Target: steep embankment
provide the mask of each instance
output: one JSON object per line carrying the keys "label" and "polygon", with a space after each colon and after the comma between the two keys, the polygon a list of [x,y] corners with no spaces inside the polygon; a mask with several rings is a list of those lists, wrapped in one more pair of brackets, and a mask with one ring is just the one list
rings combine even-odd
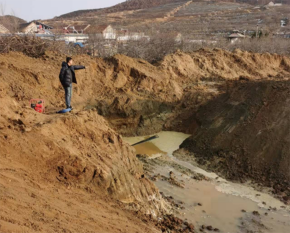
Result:
{"label": "steep embankment", "polygon": [[165,210],[162,199],[154,185],[144,177],[142,166],[136,158],[133,150],[128,144],[124,143],[119,135],[114,130],[110,129],[106,121],[93,110],[85,111],[79,111],[75,114],[61,116],[54,114],[38,114],[29,107],[29,99],[40,97],[46,99],[49,106],[59,106],[57,98],[61,99],[60,90],[58,86],[57,67],[45,66],[43,59],[35,60],[19,54],[12,54],[5,56],[1,56],[0,119],[0,221],[0,232],[117,232],[157,232],[156,228],[147,225],[124,209],[130,209],[145,214],[156,216]]}
{"label": "steep embankment", "polygon": [[244,181],[250,178],[258,182],[274,188],[273,193],[278,195],[287,203],[290,199],[290,146],[290,110],[289,106],[290,100],[290,81],[262,81],[258,82],[233,83],[228,87],[228,91],[200,108],[197,113],[187,119],[188,131],[194,135],[186,140],[180,147],[194,153],[199,163],[205,165],[212,170],[218,171],[229,179]]}
{"label": "steep embankment", "polygon": [[[166,57],[159,65],[154,66],[144,61],[119,55],[107,60],[91,58],[87,56],[76,56],[74,62],[86,65],[86,70],[77,72],[78,85],[74,87],[73,104],[76,110],[73,114],[59,116],[54,113],[64,106],[63,90],[59,83],[58,76],[61,63],[64,58],[57,54],[49,53],[38,60],[16,53],[0,55],[0,148],[0,184],[1,188],[0,197],[0,227],[6,232],[36,231],[51,232],[59,232],[63,231],[74,232],[81,224],[84,232],[93,232],[96,226],[103,232],[115,232],[119,229],[125,232],[155,232],[154,228],[145,226],[128,212],[114,208],[127,208],[156,216],[164,207],[164,203],[154,185],[143,176],[143,169],[135,157],[133,149],[123,141],[117,132],[128,135],[153,133],[163,129],[172,129],[184,131],[188,128],[187,121],[198,107],[226,92],[228,80],[248,79],[252,81],[262,79],[271,80],[289,78],[289,59],[282,56],[266,54],[255,54],[238,51],[232,53],[219,50],[203,50],[190,54],[177,53]],[[30,98],[44,98],[47,105],[47,114],[38,114],[28,106]],[[121,216],[109,221],[104,220],[111,214]],[[94,214],[100,210],[105,214]],[[127,222],[133,218],[132,224]],[[126,222],[120,225],[120,221]]]}
{"label": "steep embankment", "polygon": [[[28,108],[24,108],[13,99],[1,96],[0,137],[1,152],[0,177],[0,232],[7,232],[94,232],[98,231],[103,232],[140,232],[144,229],[148,232],[155,232],[154,228],[144,225],[131,214],[123,210],[125,207],[137,211],[155,216],[164,210],[163,203],[158,191],[152,183],[144,177],[142,167],[135,157],[134,152],[128,144],[124,143],[119,135],[109,128],[105,120],[94,111],[80,112],[71,116],[41,115]],[[78,229],[82,224],[82,230]]]}

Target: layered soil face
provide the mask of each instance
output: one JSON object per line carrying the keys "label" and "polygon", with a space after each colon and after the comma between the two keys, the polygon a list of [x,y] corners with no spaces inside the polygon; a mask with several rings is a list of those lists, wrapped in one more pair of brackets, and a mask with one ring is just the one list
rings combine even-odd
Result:
{"label": "layered soil face", "polygon": [[289,146],[290,138],[290,111],[289,107],[290,99],[290,81],[259,81],[257,82],[234,82],[228,87],[228,91],[203,106],[187,121],[188,129],[193,135],[182,144],[181,147],[193,153],[200,164],[205,165],[214,171],[218,171],[230,179],[241,181],[245,181],[250,178],[258,182],[274,188],[273,192],[278,195],[287,203],[290,197],[290,173],[289,166],[290,150]]}
{"label": "layered soil face", "polygon": [[[101,232],[115,232],[119,229],[124,230],[128,226],[118,225],[120,220],[133,219],[133,215],[122,209],[129,209],[156,217],[167,210],[163,200],[155,186],[145,178],[142,166],[135,157],[135,152],[128,144],[124,143],[120,135],[137,135],[148,134],[164,130],[188,131],[188,129],[196,129],[200,124],[193,114],[201,106],[206,106],[228,94],[227,88],[239,89],[238,84],[233,86],[229,80],[250,80],[258,88],[260,84],[252,81],[262,79],[271,80],[262,82],[261,87],[289,77],[289,59],[278,55],[262,54],[254,54],[238,51],[234,53],[218,50],[202,50],[192,54],[177,53],[166,57],[159,64],[153,65],[141,60],[118,55],[108,60],[94,59],[87,56],[74,57],[75,63],[85,65],[88,69],[77,72],[78,85],[74,86],[73,104],[75,112],[65,115],[56,115],[56,111],[64,108],[64,92],[59,82],[58,76],[64,56],[48,52],[44,57],[37,59],[30,58],[18,53],[0,55],[0,144],[1,148],[0,155],[1,162],[0,169],[1,201],[0,226],[6,232],[36,231],[51,232],[63,231],[74,232],[79,225],[83,225],[83,233],[92,231],[100,216],[88,224],[87,220],[99,210],[114,214],[113,208],[120,208],[119,216],[107,225],[98,224]],[[31,98],[43,98],[46,102],[46,114],[38,114],[28,105]],[[155,231],[155,227],[145,227],[136,220],[133,228],[124,232],[134,232]],[[264,88],[271,93],[280,93],[278,89]],[[77,219],[76,224],[69,225],[72,219]],[[277,134],[277,140],[287,134]],[[189,147],[190,151],[195,151],[197,147]],[[277,157],[277,153],[273,149],[272,154]],[[285,106],[281,96],[281,106]],[[100,200],[97,205],[94,204],[96,199]],[[285,80],[283,89],[288,86]],[[105,203],[110,203],[111,207],[107,207]],[[268,119],[273,120],[277,114]],[[54,216],[49,215],[51,209]],[[254,94],[254,89],[248,95]],[[266,102],[271,103],[271,97]]]}

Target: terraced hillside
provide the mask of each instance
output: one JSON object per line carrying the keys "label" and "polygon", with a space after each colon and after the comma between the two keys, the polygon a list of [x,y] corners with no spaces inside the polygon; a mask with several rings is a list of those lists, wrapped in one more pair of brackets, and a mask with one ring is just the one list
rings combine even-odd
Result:
{"label": "terraced hillside", "polygon": [[167,4],[174,3],[186,2],[188,0],[145,0],[147,1],[141,0],[129,0],[131,1],[126,1],[111,7],[106,8],[102,9],[97,9],[85,10],[77,11],[66,14],[60,16],[60,18],[80,17],[84,17],[89,15],[93,15],[93,14],[102,12],[103,13],[112,13],[126,11],[144,9],[152,8],[165,5]]}
{"label": "terraced hillside", "polygon": [[200,1],[178,0],[150,1],[146,4],[139,0],[132,0],[115,6],[110,8],[75,12],[67,14],[55,19],[46,22],[56,27],[67,24],[79,25],[80,24],[111,24],[117,29],[125,27],[132,31],[141,31],[149,35],[157,31],[162,32],[180,32],[184,37],[192,38],[208,36],[215,37],[220,35],[223,36],[230,31],[235,30],[246,31],[256,31],[257,27],[265,33],[271,34],[281,31],[289,31],[289,25],[285,28],[280,28],[280,22],[281,18],[290,17],[290,5],[286,5],[274,7],[256,6],[244,3],[225,2],[213,1],[215,2]]}
{"label": "terraced hillside", "polygon": [[[88,15],[93,15],[93,14],[102,12],[103,13],[111,13],[127,11],[144,9],[148,9],[160,6],[166,5],[172,3],[176,3],[185,2],[188,0],[128,0],[114,6],[102,9],[95,9],[81,10],[65,14],[60,16],[60,18],[82,17],[84,17]],[[209,1],[195,0],[192,2],[206,2],[213,3],[215,2],[240,3],[256,5],[264,5],[268,4],[271,0],[221,0]],[[283,1],[279,1],[279,3],[288,4],[290,4],[290,0],[281,0]]]}
{"label": "terraced hillside", "polygon": [[[161,24],[160,27],[165,31],[169,31],[173,28],[177,28],[182,33],[194,35],[202,35],[215,33],[213,34],[215,35],[236,29],[242,31],[247,30],[256,30],[258,25],[259,29],[268,32],[275,32],[281,30],[280,23],[281,17],[290,17],[290,6],[286,5],[281,7],[268,8],[264,7],[255,7],[246,4],[230,3],[220,3],[198,2],[197,3],[193,3],[182,9],[176,13],[174,19],[173,19],[165,24]],[[290,28],[283,28],[284,31]]]}

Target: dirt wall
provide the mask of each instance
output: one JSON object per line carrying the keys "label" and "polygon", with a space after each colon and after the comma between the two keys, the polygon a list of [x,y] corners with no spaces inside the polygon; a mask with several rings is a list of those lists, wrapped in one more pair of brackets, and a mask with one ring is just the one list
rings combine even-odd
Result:
{"label": "dirt wall", "polygon": [[227,178],[243,182],[250,178],[258,183],[274,188],[273,193],[279,195],[286,203],[290,197],[290,191],[289,187],[290,181],[290,150],[289,146],[290,136],[290,110],[289,105],[290,81],[260,81],[258,82],[234,82],[228,87],[228,91],[200,108],[197,113],[193,115],[187,120],[188,131],[194,135],[184,142],[180,147],[194,153],[199,163],[205,165],[212,170],[217,171],[226,176]]}

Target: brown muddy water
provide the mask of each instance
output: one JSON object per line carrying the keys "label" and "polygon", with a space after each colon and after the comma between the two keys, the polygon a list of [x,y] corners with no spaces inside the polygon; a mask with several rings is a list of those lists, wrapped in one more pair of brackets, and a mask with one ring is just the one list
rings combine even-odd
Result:
{"label": "brown muddy water", "polygon": [[[199,181],[194,179],[189,175],[184,174],[167,164],[154,166],[153,176],[158,174],[168,177],[170,171],[174,173],[175,177],[184,184],[184,188],[179,187],[159,178],[154,182],[161,192],[166,196],[172,196],[176,202],[182,202],[184,209],[179,209],[175,214],[179,217],[195,225],[197,232],[209,232],[206,227],[211,226],[220,232],[231,233],[290,233],[290,207],[285,205],[281,202],[268,194],[267,190],[261,191],[257,191],[248,184],[241,184],[228,181],[211,172],[208,172],[200,168],[195,164],[179,160],[173,156],[173,152],[178,149],[180,144],[190,135],[174,132],[159,132],[158,139],[135,146],[136,154],[146,154],[153,160],[162,156],[167,156],[170,161],[195,173],[204,175],[206,179]],[[140,137],[124,138],[130,145],[149,137]]]}

